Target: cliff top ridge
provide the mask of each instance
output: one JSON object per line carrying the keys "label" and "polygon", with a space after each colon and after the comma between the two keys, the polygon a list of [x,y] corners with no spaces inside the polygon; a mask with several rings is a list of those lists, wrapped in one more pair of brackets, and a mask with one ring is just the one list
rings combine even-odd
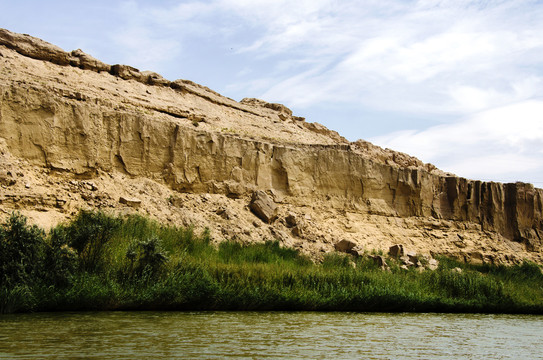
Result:
{"label": "cliff top ridge", "polygon": [[[152,71],[142,71],[131,66],[118,64],[110,65],[95,58],[79,49],[68,52],[55,45],[27,34],[19,34],[0,28],[0,45],[12,50],[31,59],[40,60],[57,65],[75,68],[100,74],[108,74],[124,81],[122,92],[118,87],[114,90],[98,78],[93,78],[95,87],[99,87],[104,91],[96,96],[105,99],[118,96],[120,92],[125,94],[134,105],[161,111],[166,114],[189,120],[196,126],[200,126],[204,130],[218,131],[270,142],[294,145],[314,145],[343,146],[374,160],[393,166],[424,170],[441,176],[455,176],[437,169],[433,164],[426,164],[415,157],[389,149],[385,149],[363,140],[359,140],[351,143],[335,131],[329,129],[318,123],[306,122],[305,118],[293,115],[292,111],[284,105],[253,98],[245,98],[238,102],[204,86],[185,79],[171,81]],[[181,109],[176,106],[175,93],[190,93],[212,103],[217,104],[255,116],[257,121],[238,120],[225,114],[211,114],[204,109],[200,112],[189,109]],[[160,94],[153,94],[144,86],[134,86],[135,82],[154,88],[161,88]],[[62,76],[49,75],[48,80],[61,81]],[[74,89],[83,85],[66,82]],[[24,81],[24,74],[16,74]],[[143,96],[138,93],[145,89]],[[168,92],[167,96],[157,96]]]}

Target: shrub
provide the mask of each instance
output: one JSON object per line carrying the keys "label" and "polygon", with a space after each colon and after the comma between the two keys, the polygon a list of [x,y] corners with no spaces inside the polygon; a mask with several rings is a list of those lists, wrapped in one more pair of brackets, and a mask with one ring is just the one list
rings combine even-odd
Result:
{"label": "shrub", "polygon": [[77,270],[78,258],[76,250],[69,246],[70,241],[66,237],[66,232],[59,229],[58,227],[51,230],[48,243],[46,244],[44,258],[44,269],[43,280],[48,284],[61,287],[64,287],[68,285],[71,277]]}
{"label": "shrub", "polygon": [[514,273],[519,277],[529,280],[536,280],[543,284],[543,274],[542,270],[539,265],[525,260],[522,264],[515,268],[513,268]]}
{"label": "shrub", "polygon": [[155,235],[145,240],[134,241],[129,247],[126,253],[126,256],[130,263],[129,272],[129,276],[137,276],[141,277],[144,274],[151,278],[160,274],[161,274],[168,259],[168,256],[162,247],[161,242]]}
{"label": "shrub", "polygon": [[22,285],[18,284],[18,285],[8,287],[6,286],[0,286],[0,314],[4,314],[11,313],[18,311],[30,311],[34,309],[35,304],[33,295],[30,289],[27,285]]}
{"label": "shrub", "polygon": [[121,219],[112,217],[105,214],[103,212],[81,211],[74,220],[67,226],[59,226],[53,236],[52,242],[59,242],[59,240],[54,238],[57,237],[69,240],[69,246],[77,252],[81,268],[87,271],[96,272],[102,269],[103,265],[102,255],[105,246],[122,223]]}
{"label": "shrub", "polygon": [[17,284],[30,284],[39,278],[42,268],[45,249],[45,233],[35,225],[31,226],[27,225],[26,218],[15,212],[6,222],[0,226],[0,286],[6,286],[11,287]]}

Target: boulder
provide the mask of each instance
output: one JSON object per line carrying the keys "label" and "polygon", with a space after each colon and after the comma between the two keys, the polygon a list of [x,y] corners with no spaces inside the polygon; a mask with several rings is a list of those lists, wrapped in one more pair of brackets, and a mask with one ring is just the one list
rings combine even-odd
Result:
{"label": "boulder", "polygon": [[64,208],[68,201],[66,198],[62,197],[57,197],[55,200],[55,207],[60,208]]}
{"label": "boulder", "polygon": [[351,240],[343,239],[335,244],[334,246],[337,251],[348,253],[354,248],[358,245],[357,244]]}
{"label": "boulder", "polygon": [[298,226],[293,227],[291,231],[292,235],[298,237],[302,237],[304,236],[304,232],[301,226],[298,225]]}
{"label": "boulder", "polygon": [[412,252],[410,252],[406,254],[407,259],[413,264],[416,266],[420,265],[420,262],[416,253]]}
{"label": "boulder", "polygon": [[259,218],[266,223],[270,224],[276,219],[277,215],[277,206],[269,196],[265,192],[261,191],[255,191],[253,194],[252,199],[250,203],[250,210]]}
{"label": "boulder", "polygon": [[484,256],[481,252],[477,251],[476,251],[469,253],[468,263],[475,265],[480,265],[484,264]]}
{"label": "boulder", "polygon": [[142,71],[141,73],[144,78],[148,84],[152,85],[169,86],[170,81],[164,78],[159,74],[155,72],[149,71]]}
{"label": "boulder", "polygon": [[404,249],[403,245],[399,244],[398,244],[391,246],[389,249],[389,254],[391,257],[398,258],[402,256],[404,256]]}
{"label": "boulder", "polygon": [[431,258],[428,262],[427,268],[430,270],[437,270],[437,269],[439,265],[439,261],[435,259]]}
{"label": "boulder", "polygon": [[35,59],[47,61],[60,65],[69,65],[70,61],[70,54],[66,52],[59,47],[37,38],[24,34],[13,33],[5,29],[0,29],[0,44],[16,51],[21,54]]}
{"label": "boulder", "polygon": [[141,200],[136,198],[125,197],[121,196],[119,199],[119,203],[124,204],[128,206],[136,208],[141,206]]}
{"label": "boulder", "polygon": [[289,227],[295,227],[297,224],[297,219],[295,214],[293,213],[289,213],[285,218],[285,222],[288,228]]}
{"label": "boulder", "polygon": [[412,262],[408,256],[404,255],[405,256],[400,256],[399,259],[403,265],[407,266],[408,267],[416,266],[416,263]]}
{"label": "boulder", "polygon": [[128,65],[116,64],[111,66],[110,74],[117,76],[125,80],[129,80],[132,79],[141,82],[145,82],[147,79],[138,69]]}
{"label": "boulder", "polygon": [[229,209],[220,207],[216,212],[216,214],[220,216],[224,219],[227,220],[231,220],[235,218],[235,214]]}
{"label": "boulder", "polygon": [[361,245],[357,245],[349,251],[350,254],[358,257],[362,257],[364,254],[364,250],[362,246]]}
{"label": "boulder", "polygon": [[78,67],[85,70],[92,70],[98,72],[104,71],[109,73],[111,70],[111,66],[108,64],[106,64],[101,61],[82,51],[81,49],[71,51],[72,58],[70,62],[70,65]]}
{"label": "boulder", "polygon": [[273,189],[271,189],[270,192],[271,195],[274,201],[274,202],[278,203],[282,203],[284,200],[284,196],[279,192]]}
{"label": "boulder", "polygon": [[13,176],[11,172],[7,171],[0,171],[0,185],[9,186],[11,186],[15,184],[16,183],[16,179]]}
{"label": "boulder", "polygon": [[99,189],[98,188],[94,182],[90,181],[85,181],[80,183],[80,185],[84,187],[86,189],[91,191],[95,191]]}

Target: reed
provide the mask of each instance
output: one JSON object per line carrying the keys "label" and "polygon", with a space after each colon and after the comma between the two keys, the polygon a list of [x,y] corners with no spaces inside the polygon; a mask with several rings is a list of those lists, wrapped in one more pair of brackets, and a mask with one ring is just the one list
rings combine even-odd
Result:
{"label": "reed", "polygon": [[[526,263],[515,266],[472,266],[441,257],[439,269],[433,271],[402,270],[392,259],[387,259],[392,271],[382,271],[369,258],[333,253],[327,255],[322,263],[316,264],[293,249],[284,248],[276,241],[247,245],[232,241],[223,242],[217,248],[211,244],[208,230],[197,235],[192,228],[165,226],[142,216],[112,217],[103,213],[82,211],[72,222],[57,227],[48,234],[35,227],[27,225],[25,217],[15,214],[0,227],[0,313],[36,311],[133,309],[218,310],[307,310],[330,311],[381,311],[543,313],[543,275],[539,265]],[[458,266],[462,272],[452,271]]]}

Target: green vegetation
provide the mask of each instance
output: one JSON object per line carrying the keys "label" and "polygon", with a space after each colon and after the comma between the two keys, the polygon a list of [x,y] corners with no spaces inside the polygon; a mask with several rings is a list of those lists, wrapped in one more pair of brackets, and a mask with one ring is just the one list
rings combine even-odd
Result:
{"label": "green vegetation", "polygon": [[[278,242],[243,245],[233,241],[225,242],[216,247],[210,244],[209,233],[195,235],[192,228],[166,227],[141,216],[112,217],[99,212],[82,211],[71,223],[56,227],[48,234],[34,226],[29,226],[23,216],[15,214],[0,226],[0,313],[39,311],[73,310],[152,309],[199,310],[209,309],[238,310],[401,311],[543,313],[543,275],[538,264],[526,263],[513,267],[465,265],[446,258],[440,259],[440,267],[434,271],[402,270],[394,260],[387,260],[392,271],[381,271],[369,257],[354,258],[336,253],[328,254],[321,264],[315,264],[294,250],[281,247]],[[453,271],[457,267],[463,271]]]}

